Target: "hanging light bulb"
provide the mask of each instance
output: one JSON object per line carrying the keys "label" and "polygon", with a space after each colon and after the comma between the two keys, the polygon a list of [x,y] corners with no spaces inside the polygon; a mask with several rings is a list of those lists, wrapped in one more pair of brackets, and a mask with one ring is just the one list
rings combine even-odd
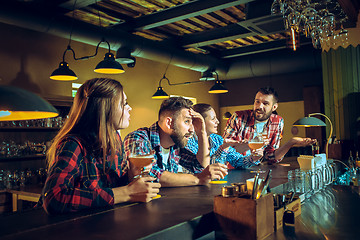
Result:
{"label": "hanging light bulb", "polygon": [[65,81],[70,81],[77,80],[78,78],[74,72],[70,69],[68,63],[66,62],[61,62],[56,70],[54,70],[50,77],[50,79],[54,80]]}
{"label": "hanging light bulb", "polygon": [[209,93],[214,94],[227,93],[228,91],[228,89],[224,87],[223,82],[224,81],[219,80],[219,77],[217,72],[216,71],[214,72],[216,75],[216,79],[215,83],[210,89],[208,92]]}
{"label": "hanging light bulb", "polygon": [[216,80],[214,85],[212,86],[208,92],[214,94],[227,93],[228,91],[228,89],[224,87],[223,82],[220,80]]}
{"label": "hanging light bulb", "polygon": [[168,99],[169,97],[169,95],[164,91],[162,87],[158,87],[157,91],[155,93],[152,97],[152,99]]}
{"label": "hanging light bulb", "polygon": [[119,74],[125,72],[121,64],[116,61],[114,56],[115,55],[110,52],[110,45],[109,48],[109,52],[105,54],[104,60],[97,64],[97,65],[94,70],[94,72],[106,74]]}
{"label": "hanging light bulb", "polygon": [[[123,68],[120,63],[115,60],[114,54],[111,53],[110,43],[103,38],[102,39],[97,46],[96,50],[96,54],[99,46],[102,42],[106,42],[108,46],[108,53],[105,54],[104,60],[97,64],[97,65],[94,70],[94,72],[98,73],[109,74],[119,74],[125,72]],[[99,25],[101,28],[101,19],[100,12],[98,9]],[[95,1],[96,6],[97,5],[97,1]]]}
{"label": "hanging light bulb", "polygon": [[169,95],[165,92],[161,86],[162,79],[163,80],[167,80],[170,86],[170,82],[167,77],[166,79],[165,73],[162,78],[159,80],[159,84],[157,90],[153,96],[152,95],[152,99],[165,99],[169,98]]}
{"label": "hanging light bulb", "polygon": [[65,60],[65,56],[67,51],[71,51],[73,56],[73,60],[84,60],[95,57],[98,53],[98,49],[101,43],[106,42],[108,45],[108,53],[105,54],[104,60],[97,64],[94,70],[94,72],[105,74],[117,74],[125,72],[121,64],[116,61],[114,56],[111,52],[110,44],[103,38],[98,44],[94,55],[85,56],[78,58],[75,56],[75,52],[69,44],[67,48],[64,52],[63,57],[63,61],[59,64],[59,68],[53,71],[50,78],[54,80],[66,81],[70,81],[78,79],[75,73],[70,69],[68,64]]}
{"label": "hanging light bulb", "polygon": [[38,119],[55,117],[59,115],[58,111],[48,102],[44,99],[37,95],[33,93],[23,89],[11,86],[0,86],[0,121],[12,121],[23,120]]}
{"label": "hanging light bulb", "polygon": [[70,47],[72,46],[68,45],[66,50],[64,51],[62,59],[62,62],[60,62],[59,67],[51,73],[50,79],[54,80],[63,81],[70,81],[77,80],[78,78],[74,72],[70,69],[68,64],[69,63],[65,62],[65,56],[67,52],[67,51],[71,51],[73,54],[75,61],[76,59],[74,50]]}
{"label": "hanging light bulb", "polygon": [[[114,56],[111,52],[110,44],[103,37],[96,47],[95,55],[84,56],[79,58],[76,58],[74,50],[70,47],[71,37],[71,32],[70,34],[69,44],[63,55],[63,59],[58,68],[51,74],[50,78],[54,80],[66,81],[70,81],[78,79],[75,73],[70,69],[68,64],[65,60],[65,55],[67,51],[71,51],[73,56],[74,60],[83,60],[91,58],[96,56],[98,52],[98,49],[101,43],[106,42],[108,46],[108,53],[105,54],[104,60],[97,64],[94,70],[94,72],[106,74],[116,74],[123,73],[124,70],[120,63],[116,61]],[[75,11],[74,11],[76,4],[76,0],[74,3],[73,16],[73,20],[75,17]],[[99,21],[101,27],[101,19],[99,13]],[[133,58],[132,63],[135,61]],[[130,56],[130,51],[129,54]]]}
{"label": "hanging light bulb", "polygon": [[294,51],[296,51],[298,49],[299,45],[299,34],[294,27],[291,27],[290,30],[290,35],[289,39],[287,43],[288,47],[292,49]]}

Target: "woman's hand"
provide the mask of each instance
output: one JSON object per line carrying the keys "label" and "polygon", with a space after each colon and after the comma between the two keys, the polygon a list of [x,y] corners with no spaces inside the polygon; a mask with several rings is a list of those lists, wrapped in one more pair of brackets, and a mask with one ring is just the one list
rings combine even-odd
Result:
{"label": "woman's hand", "polygon": [[127,186],[129,191],[130,201],[133,202],[148,202],[152,200],[158,193],[161,186],[161,184],[156,182],[151,182],[156,180],[157,179],[149,176],[147,177],[143,177],[137,178],[134,180]]}

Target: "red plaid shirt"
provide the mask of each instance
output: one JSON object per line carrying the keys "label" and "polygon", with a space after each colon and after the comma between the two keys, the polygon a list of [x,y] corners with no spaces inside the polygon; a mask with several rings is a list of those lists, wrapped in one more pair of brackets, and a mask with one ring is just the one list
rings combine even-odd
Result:
{"label": "red plaid shirt", "polygon": [[[126,173],[127,169],[126,161],[123,161],[123,151],[118,151],[113,162],[110,166],[110,158],[106,163],[106,173],[104,173],[103,166],[103,159],[100,157],[94,157],[91,153],[91,149],[85,149],[83,141],[74,136],[69,136],[62,140],[57,148],[54,164],[50,168],[43,190],[42,197],[40,203],[43,202],[43,207],[49,214],[58,213],[78,211],[77,210],[100,207],[108,207],[114,205],[114,197],[112,188],[124,185],[128,182]],[[119,134],[118,137],[121,142]]]}
{"label": "red plaid shirt", "polygon": [[[231,117],[228,121],[223,134],[224,139],[226,138],[240,141],[245,140],[250,140],[250,136],[255,130],[255,118],[252,110],[247,110],[243,111],[236,111]],[[264,151],[265,149],[264,157],[267,161],[271,163],[275,163],[281,161],[281,159],[275,160],[275,150],[279,148],[283,130],[284,126],[284,121],[282,117],[275,114],[271,114],[265,126],[267,130],[270,141],[268,145],[263,146]]]}

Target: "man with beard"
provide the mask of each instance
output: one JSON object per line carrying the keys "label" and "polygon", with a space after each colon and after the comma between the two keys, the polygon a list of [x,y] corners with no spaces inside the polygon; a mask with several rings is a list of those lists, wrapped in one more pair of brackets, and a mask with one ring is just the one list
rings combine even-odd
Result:
{"label": "man with beard", "polygon": [[[282,117],[274,113],[278,107],[278,96],[275,90],[269,86],[258,90],[255,97],[253,108],[253,110],[238,111],[234,113],[228,121],[223,134],[224,139],[230,139],[239,141],[243,146],[239,145],[237,151],[242,152],[253,135],[256,134],[264,136],[265,140],[265,144],[262,148],[264,151],[263,159],[267,160],[269,164],[280,162],[291,147],[295,145],[300,146],[305,146],[316,143],[315,139],[295,137],[292,138],[286,143],[279,148],[284,125],[284,121]],[[250,151],[246,151],[243,155],[251,155]]]}
{"label": "man with beard", "polygon": [[[133,153],[137,155],[154,154],[155,161],[149,170],[150,175],[157,178],[162,186],[180,186],[203,185],[208,183],[212,180],[220,179],[227,175],[227,167],[223,164],[218,163],[209,165],[204,169],[202,165],[210,160],[209,149],[204,120],[201,115],[193,110],[191,101],[181,97],[173,97],[163,101],[160,108],[158,121],[148,128],[141,128],[127,135],[124,140],[124,147],[127,158]],[[189,138],[194,134],[195,131],[199,139],[199,147],[197,155],[184,153],[180,149],[185,147]]]}

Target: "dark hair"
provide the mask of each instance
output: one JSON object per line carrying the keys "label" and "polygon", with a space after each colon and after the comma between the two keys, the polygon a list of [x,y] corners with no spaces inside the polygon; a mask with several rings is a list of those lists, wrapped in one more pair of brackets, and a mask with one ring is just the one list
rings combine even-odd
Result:
{"label": "dark hair", "polygon": [[185,108],[189,109],[192,108],[193,104],[191,100],[183,98],[184,97],[171,97],[171,98],[164,100],[161,105],[159,112],[159,119],[160,117],[160,116],[167,113],[171,113],[175,119],[176,119],[181,110]]}
{"label": "dark hair", "polygon": [[267,86],[266,87],[260,88],[257,92],[257,93],[259,92],[265,95],[272,95],[274,99],[274,103],[277,103],[279,100],[277,92],[271,87]]}
{"label": "dark hair", "polygon": [[208,111],[212,109],[211,105],[204,103],[198,103],[200,104],[195,104],[193,107],[194,111],[195,111],[201,114],[203,118],[207,117],[205,115],[205,113]]}

